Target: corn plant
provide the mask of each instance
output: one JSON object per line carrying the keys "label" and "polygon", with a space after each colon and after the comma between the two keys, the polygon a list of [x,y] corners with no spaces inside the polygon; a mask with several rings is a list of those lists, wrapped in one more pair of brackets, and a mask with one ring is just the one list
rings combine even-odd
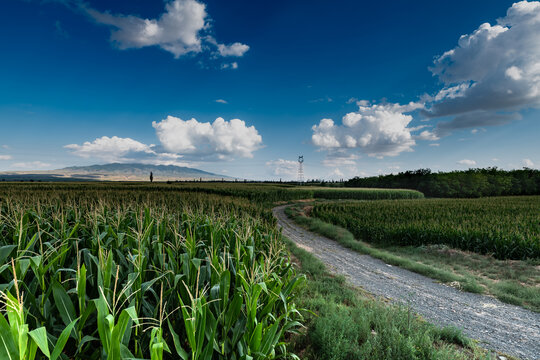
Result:
{"label": "corn plant", "polygon": [[358,239],[384,244],[414,245],[445,244],[453,247],[485,254],[491,254],[500,259],[515,259],[540,258],[540,196],[523,196],[474,199],[437,199],[364,202],[332,203],[316,205],[310,214],[324,221],[344,227],[353,233]]}
{"label": "corn plant", "polygon": [[52,355],[49,349],[49,341],[45,327],[42,327],[29,331],[29,326],[26,321],[27,313],[24,307],[24,303],[19,289],[14,261],[12,260],[13,275],[14,277],[13,286],[16,292],[16,298],[9,292],[1,293],[3,303],[8,320],[2,315],[0,315],[0,355],[2,359],[19,360],[32,360],[36,358],[38,348],[48,359],[55,360],[59,358],[70,334],[78,319],[75,319],[67,325],[58,338],[53,349]]}
{"label": "corn plant", "polygon": [[[45,358],[62,359],[74,358],[103,360],[130,359],[266,359],[290,357],[284,338],[300,327],[301,315],[294,304],[295,289],[303,283],[303,277],[296,275],[269,211],[241,197],[199,192],[156,190],[135,186],[90,184],[18,186],[0,184],[0,286],[6,306],[1,310],[0,330],[4,345],[0,358],[21,359]],[[23,295],[11,296],[14,290]]]}

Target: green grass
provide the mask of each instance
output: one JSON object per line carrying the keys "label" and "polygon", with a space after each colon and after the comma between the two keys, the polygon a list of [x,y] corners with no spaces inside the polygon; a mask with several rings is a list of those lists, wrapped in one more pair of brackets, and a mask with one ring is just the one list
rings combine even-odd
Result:
{"label": "green grass", "polygon": [[438,328],[418,318],[407,307],[391,305],[376,301],[367,294],[347,285],[343,277],[336,277],[329,274],[322,263],[309,253],[288,241],[288,246],[299,267],[299,271],[307,276],[307,284],[301,291],[297,300],[299,305],[311,311],[311,315],[306,316],[306,326],[304,335],[292,337],[291,348],[305,360],[386,359],[495,359],[494,355],[486,353],[455,328]]}
{"label": "green grass", "polygon": [[[540,313],[540,260],[499,260],[492,257],[469,252],[455,250],[443,245],[419,246],[396,246],[384,247],[383,250],[397,256],[406,257],[412,261],[422,263],[432,267],[438,267],[454,273],[467,279],[476,287],[480,286],[482,291],[495,297],[504,302],[524,307]],[[463,286],[461,290],[470,291],[467,286]]]}
{"label": "green grass", "polygon": [[309,230],[330,238],[351,249],[377,258],[386,262],[455,286],[464,291],[476,293],[485,293],[496,297],[503,302],[521,306],[540,313],[540,262],[536,260],[517,261],[513,260],[498,260],[493,257],[451,249],[444,245],[418,246],[397,246],[375,247],[362,241],[356,240],[352,233],[345,229],[332,224],[326,223],[319,219],[305,216],[304,204],[287,208],[286,212],[295,222]]}

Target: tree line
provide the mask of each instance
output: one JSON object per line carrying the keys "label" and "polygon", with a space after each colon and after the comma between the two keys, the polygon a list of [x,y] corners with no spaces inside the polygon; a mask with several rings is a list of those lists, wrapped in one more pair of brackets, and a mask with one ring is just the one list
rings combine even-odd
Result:
{"label": "tree line", "polygon": [[362,178],[356,177],[345,182],[345,187],[394,188],[414,189],[423,192],[425,196],[432,197],[471,198],[487,196],[522,195],[535,195],[540,194],[540,170],[526,168],[508,171],[499,169],[495,167],[484,168],[476,168],[463,171],[441,172],[433,172],[429,169],[421,169],[393,174]]}

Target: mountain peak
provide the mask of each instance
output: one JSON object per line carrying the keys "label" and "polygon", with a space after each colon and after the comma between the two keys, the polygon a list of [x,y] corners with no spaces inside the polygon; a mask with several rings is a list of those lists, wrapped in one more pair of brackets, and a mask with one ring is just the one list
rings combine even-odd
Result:
{"label": "mountain peak", "polygon": [[96,181],[148,181],[151,171],[153,175],[154,181],[198,180],[233,180],[231,177],[213,173],[194,168],[172,165],[157,165],[137,163],[109,163],[84,166],[73,166],[55,170],[45,171],[8,172],[0,173],[0,178],[4,178],[8,180],[31,180],[56,181],[69,180],[73,181],[77,180]]}

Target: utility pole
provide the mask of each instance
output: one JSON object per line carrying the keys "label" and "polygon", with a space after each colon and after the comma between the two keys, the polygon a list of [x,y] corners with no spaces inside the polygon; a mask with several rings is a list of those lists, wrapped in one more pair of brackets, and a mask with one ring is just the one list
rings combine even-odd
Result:
{"label": "utility pole", "polygon": [[301,155],[298,158],[298,171],[297,178],[298,182],[303,183],[304,181],[304,173],[303,169],[304,157],[305,156]]}

